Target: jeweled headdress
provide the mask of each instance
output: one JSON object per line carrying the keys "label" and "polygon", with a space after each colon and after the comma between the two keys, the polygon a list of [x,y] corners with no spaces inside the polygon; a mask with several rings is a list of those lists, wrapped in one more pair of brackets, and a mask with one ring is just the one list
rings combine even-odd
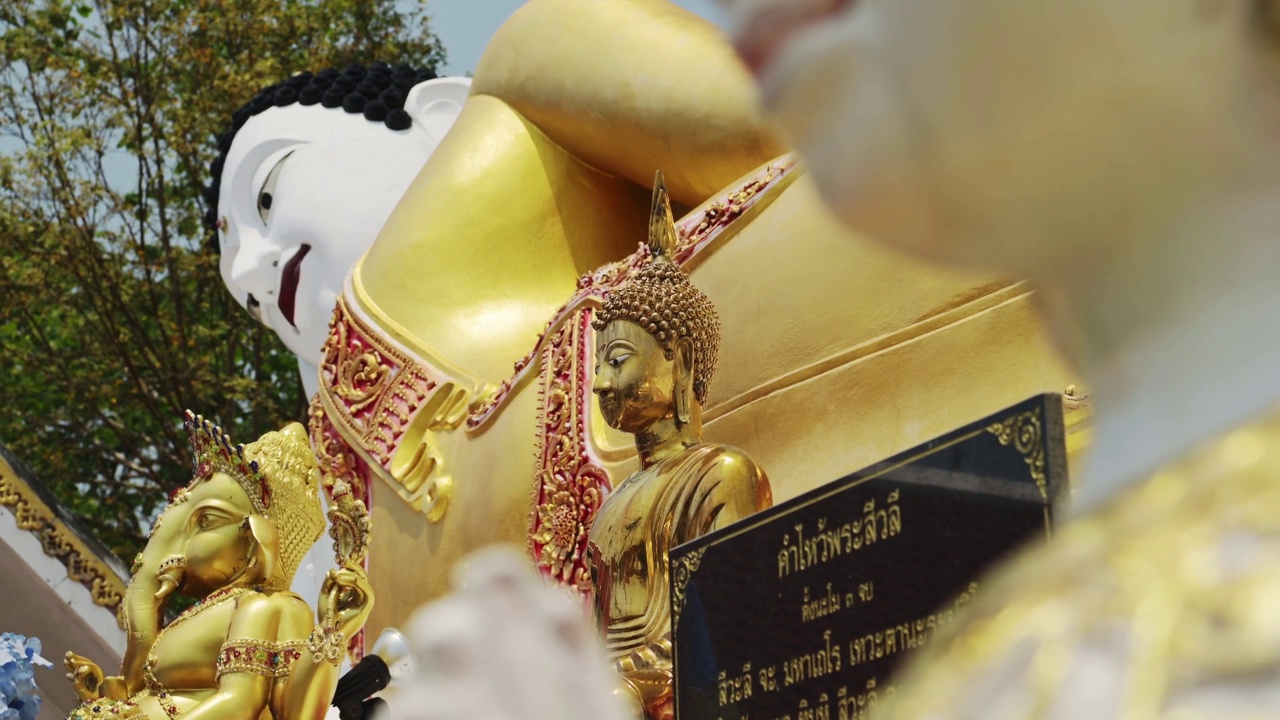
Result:
{"label": "jeweled headdress", "polygon": [[191,487],[209,478],[216,472],[223,472],[237,481],[244,490],[256,513],[272,520],[278,533],[281,568],[285,581],[291,581],[303,557],[323,532],[325,522],[319,499],[319,472],[304,428],[299,423],[292,423],[279,431],[269,432],[247,446],[234,444],[220,427],[187,410],[185,423],[190,435],[194,470]]}
{"label": "jeweled headdress", "polygon": [[675,342],[679,337],[692,340],[694,357],[694,393],[699,403],[705,405],[716,363],[720,338],[720,323],[714,304],[691,283],[687,275],[673,260],[677,238],[674,218],[663,176],[659,170],[655,179],[648,234],[649,260],[633,275],[609,293],[592,324],[600,332],[613,320],[630,321],[647,330],[658,342],[668,359],[674,358]]}

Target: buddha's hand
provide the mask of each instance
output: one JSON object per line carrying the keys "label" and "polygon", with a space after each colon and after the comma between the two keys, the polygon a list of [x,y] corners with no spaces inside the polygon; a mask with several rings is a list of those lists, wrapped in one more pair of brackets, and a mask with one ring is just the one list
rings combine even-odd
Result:
{"label": "buddha's hand", "polygon": [[329,571],[322,586],[317,611],[317,618],[321,627],[337,628],[348,639],[362,629],[370,614],[374,598],[365,570],[357,563],[347,562],[339,569]]}
{"label": "buddha's hand", "polygon": [[78,698],[82,702],[88,702],[102,698],[102,687],[104,679],[103,671],[95,662],[72,652],[67,652],[64,661],[64,665],[68,671],[67,676],[73,683],[74,689]]}

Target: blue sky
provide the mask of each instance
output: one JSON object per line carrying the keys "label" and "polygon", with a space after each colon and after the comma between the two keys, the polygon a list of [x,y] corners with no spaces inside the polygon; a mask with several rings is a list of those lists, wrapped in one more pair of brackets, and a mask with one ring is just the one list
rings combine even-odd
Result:
{"label": "blue sky", "polygon": [[[448,62],[440,70],[442,75],[463,75],[473,70],[488,40],[507,17],[523,4],[523,0],[428,0],[427,9],[432,18],[432,27],[441,38],[448,54]],[[725,15],[714,0],[674,0],[676,4],[710,20],[723,27]]]}

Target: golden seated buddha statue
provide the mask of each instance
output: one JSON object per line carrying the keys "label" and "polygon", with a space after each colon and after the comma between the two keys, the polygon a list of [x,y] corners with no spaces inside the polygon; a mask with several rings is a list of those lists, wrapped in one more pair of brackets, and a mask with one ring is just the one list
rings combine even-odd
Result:
{"label": "golden seated buddha statue", "polygon": [[675,546],[734,522],[773,504],[770,484],[763,470],[737,447],[703,442],[701,415],[715,368],[721,326],[714,306],[671,259],[677,235],[668,196],[659,172],[653,196],[648,260],[632,277],[609,293],[594,321],[596,336],[596,378],[593,386],[603,418],[610,427],[634,435],[641,468],[621,483],[601,507],[590,532],[588,549],[594,593],[594,611],[608,650],[623,680],[622,691],[635,717],[659,719],[672,717],[672,674],[668,552]]}
{"label": "golden seated buddha statue", "polygon": [[[232,444],[218,426],[187,413],[195,470],[191,484],[177,491],[152,528],[145,550],[138,556],[122,612],[128,640],[121,676],[106,677],[93,662],[69,652],[66,662],[82,704],[70,715],[75,720],[273,717],[279,720],[315,720],[323,716],[332,698],[348,638],[362,628],[374,599],[361,567],[351,560],[326,578],[316,624],[306,601],[287,590],[299,563],[324,530],[316,465],[303,427],[296,422],[245,447]],[[175,591],[200,600],[166,625],[161,623],[169,598]]]}

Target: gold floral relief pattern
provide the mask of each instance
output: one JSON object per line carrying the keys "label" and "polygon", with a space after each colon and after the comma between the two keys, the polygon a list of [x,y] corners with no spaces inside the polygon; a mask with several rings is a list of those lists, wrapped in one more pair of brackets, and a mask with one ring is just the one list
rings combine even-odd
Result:
{"label": "gold floral relief pattern", "polygon": [[309,430],[311,442],[322,476],[322,485],[329,501],[333,502],[333,492],[336,482],[345,482],[351,489],[353,496],[363,501],[368,505],[371,501],[371,491],[369,483],[371,476],[367,463],[354,451],[341,435],[326,413],[319,394],[312,398],[309,410]]}
{"label": "gold floral relief pattern", "polygon": [[120,613],[125,586],[124,580],[118,575],[63,523],[58,519],[56,514],[18,474],[4,458],[0,456],[0,505],[12,512],[19,529],[29,532],[39,540],[45,554],[61,562],[66,569],[69,578],[83,585],[89,592],[94,603],[110,610],[115,614],[120,627],[124,629]]}
{"label": "gold floral relief pattern", "polygon": [[345,298],[340,298],[335,309],[321,367],[321,393],[328,393],[332,405],[337,411],[332,419],[336,426],[360,440],[362,447],[386,468],[399,439],[414,414],[427,400],[438,385],[436,374],[395,348],[353,314],[348,307]]}
{"label": "gold floral relief pattern", "polygon": [[[310,434],[323,473],[326,492],[330,492],[336,479],[341,479],[352,487],[355,498],[371,503],[371,479],[376,473],[394,482],[391,460],[414,417],[428,402],[441,383],[438,374],[395,348],[351,311],[345,298],[339,298],[330,326],[320,370],[321,390],[312,403],[309,414]],[[412,494],[397,488],[403,495]]]}
{"label": "gold floral relief pattern", "polygon": [[[336,507],[337,500],[335,496],[343,494],[343,483],[347,486],[352,497],[363,502],[366,508],[372,507],[372,471],[363,457],[352,449],[330,420],[318,393],[312,400],[309,409],[309,431],[311,443],[322,477],[322,487],[331,507]],[[348,656],[354,664],[363,658],[364,650],[365,632],[363,628],[348,643]],[[370,564],[366,554],[360,558],[361,565],[367,570]]]}
{"label": "gold floral relief pattern", "polygon": [[678,626],[680,615],[686,599],[688,586],[699,567],[708,547],[703,547],[681,557],[672,564],[672,626],[673,632]]}
{"label": "gold floral relief pattern", "polygon": [[563,325],[543,350],[542,361],[532,510],[529,523],[529,550],[542,571],[559,584],[575,586],[585,593],[591,586],[586,554],[589,529],[611,485],[609,475],[589,454],[584,414],[592,399],[590,391],[592,342],[591,320],[594,310],[582,309],[571,323]]}
{"label": "gold floral relief pattern", "polygon": [[1002,446],[1013,446],[1023,457],[1043,499],[1048,500],[1048,492],[1046,476],[1046,462],[1044,445],[1041,441],[1043,431],[1040,417],[1037,411],[1027,411],[988,426],[986,430],[994,434]]}
{"label": "gold floral relief pattern", "polygon": [[727,227],[754,205],[766,190],[796,167],[797,162],[794,156],[787,156],[780,160],[767,166],[738,189],[714,200],[703,207],[700,212],[692,213],[677,224],[678,242],[674,259],[682,265],[714,239],[718,233]]}

